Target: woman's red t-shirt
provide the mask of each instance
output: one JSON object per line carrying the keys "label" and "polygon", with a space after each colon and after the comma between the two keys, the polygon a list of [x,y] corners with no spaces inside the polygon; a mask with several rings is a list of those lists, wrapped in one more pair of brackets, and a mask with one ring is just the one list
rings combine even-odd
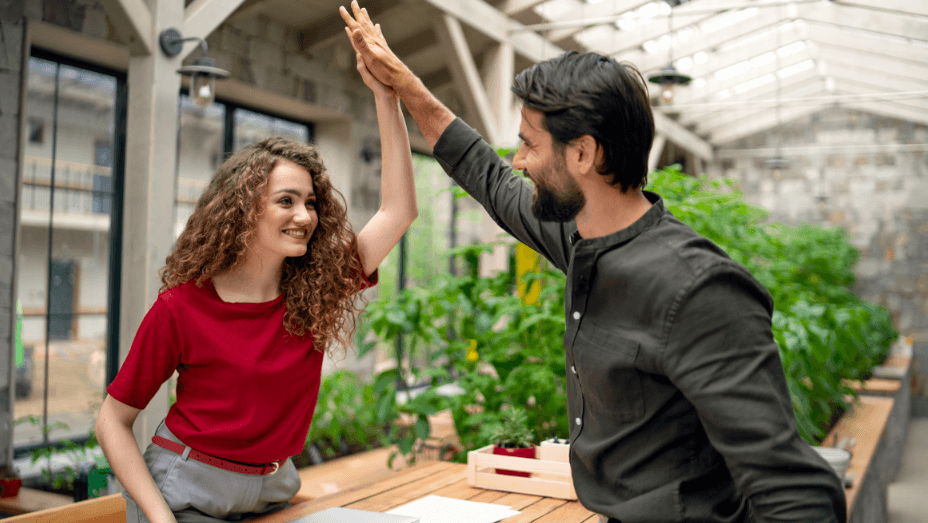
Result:
{"label": "woman's red t-shirt", "polygon": [[[167,428],[187,446],[220,458],[249,463],[265,463],[283,459],[301,452],[311,423],[320,385],[323,353],[315,349],[311,333],[301,337],[290,334],[282,324],[286,306],[282,296],[266,303],[227,303],[221,300],[211,281],[207,280],[200,288],[192,281],[162,292],[141,323],[127,357],[107,392],[114,398],[134,408],[144,409],[165,381],[177,370],[177,401],[169,410],[166,420]],[[376,271],[366,282],[366,287],[376,283]]]}

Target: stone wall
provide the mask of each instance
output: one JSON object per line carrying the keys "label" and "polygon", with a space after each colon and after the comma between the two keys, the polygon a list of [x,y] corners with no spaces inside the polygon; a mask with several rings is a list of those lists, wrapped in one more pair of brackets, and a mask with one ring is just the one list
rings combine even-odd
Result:
{"label": "stone wall", "polygon": [[[848,109],[828,109],[782,126],[779,135],[773,131],[753,136],[732,144],[719,151],[722,160],[721,175],[739,180],[747,200],[771,211],[770,219],[794,224],[802,222],[844,227],[861,253],[854,290],[863,298],[887,306],[898,332],[915,340],[916,352],[928,350],[928,182],[928,126]],[[789,164],[785,169],[773,170],[764,166],[763,160],[779,143]],[[921,396],[928,396],[928,369],[915,367],[916,382],[921,381]],[[916,360],[928,360],[927,353],[916,355]]]}

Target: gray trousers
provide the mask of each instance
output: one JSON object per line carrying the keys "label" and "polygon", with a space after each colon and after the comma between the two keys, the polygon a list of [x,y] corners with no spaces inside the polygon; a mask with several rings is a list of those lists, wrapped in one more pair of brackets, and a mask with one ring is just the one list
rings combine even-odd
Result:
{"label": "gray trousers", "polygon": [[[289,501],[299,490],[301,483],[296,467],[289,458],[281,464],[278,472],[265,476],[241,474],[220,469],[182,456],[151,443],[142,455],[162,495],[179,523],[214,523],[228,521],[243,521],[289,507]],[[148,519],[128,493],[123,493],[126,500],[126,523],[149,523]],[[180,442],[162,423],[155,433],[172,441]]]}

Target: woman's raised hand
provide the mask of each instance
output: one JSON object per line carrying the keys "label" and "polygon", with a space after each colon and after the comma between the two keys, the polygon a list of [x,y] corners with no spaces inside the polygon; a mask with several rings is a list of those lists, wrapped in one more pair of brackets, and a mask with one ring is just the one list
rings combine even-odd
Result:
{"label": "woman's raised hand", "polygon": [[[360,8],[356,0],[351,1],[352,16],[345,7],[339,7],[339,12],[346,24],[346,31],[357,54],[361,57],[358,68],[364,78],[365,74],[361,65],[362,61],[368,73],[381,84],[389,88],[398,89],[406,82],[412,74],[405,65],[390,49],[378,24],[374,24],[365,9]],[[377,93],[377,89],[365,79],[365,83]]]}

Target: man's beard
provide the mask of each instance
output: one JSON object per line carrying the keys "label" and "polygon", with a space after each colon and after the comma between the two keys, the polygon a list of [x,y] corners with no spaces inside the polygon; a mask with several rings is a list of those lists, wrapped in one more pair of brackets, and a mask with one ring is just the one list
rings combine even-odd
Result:
{"label": "man's beard", "polygon": [[[557,165],[552,169],[550,164],[542,168],[535,184],[537,191],[532,203],[532,212],[537,219],[542,221],[563,223],[573,220],[584,206],[586,202],[585,197],[576,183],[567,173],[566,163],[562,155]],[[563,191],[557,192],[549,190],[541,180],[550,180],[554,176],[560,175],[565,177],[567,186]]]}

